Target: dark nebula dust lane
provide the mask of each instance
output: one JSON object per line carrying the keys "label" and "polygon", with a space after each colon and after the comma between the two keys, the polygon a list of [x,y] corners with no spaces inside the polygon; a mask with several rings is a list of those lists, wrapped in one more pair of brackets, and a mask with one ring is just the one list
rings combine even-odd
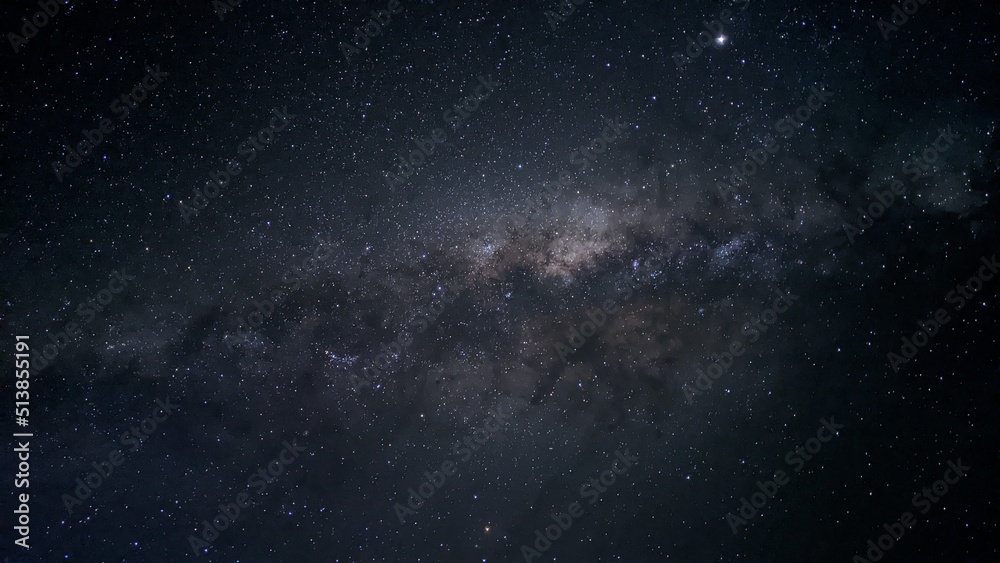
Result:
{"label": "dark nebula dust lane", "polygon": [[43,0],[10,4],[0,17],[7,44],[0,48],[0,324],[5,440],[0,556],[12,561],[483,562],[522,561],[981,562],[997,560],[998,337],[1000,137],[998,9],[989,3],[728,1],[477,1],[80,3]]}

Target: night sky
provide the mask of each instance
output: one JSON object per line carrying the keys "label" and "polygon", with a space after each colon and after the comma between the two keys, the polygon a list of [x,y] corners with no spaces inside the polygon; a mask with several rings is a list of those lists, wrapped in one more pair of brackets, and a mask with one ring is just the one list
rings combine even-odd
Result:
{"label": "night sky", "polygon": [[[1000,24],[996,2],[727,0],[395,1],[89,2],[37,0],[5,3],[0,21],[0,353],[4,442],[0,554],[13,561],[426,562],[1000,562],[1000,326]],[[16,381],[30,389],[24,417],[15,410]],[[19,342],[27,342],[30,369],[14,369]],[[18,471],[28,452],[30,476]]]}

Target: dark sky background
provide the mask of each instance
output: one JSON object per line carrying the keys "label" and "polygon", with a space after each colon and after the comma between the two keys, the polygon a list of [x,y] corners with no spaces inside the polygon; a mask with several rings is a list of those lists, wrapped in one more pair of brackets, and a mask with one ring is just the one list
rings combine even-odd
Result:
{"label": "dark sky background", "polygon": [[[521,546],[576,500],[587,510],[537,561],[849,561],[908,510],[917,523],[882,561],[981,563],[1000,560],[998,279],[988,283],[957,313],[945,297],[1000,249],[999,39],[996,3],[929,1],[885,40],[877,22],[892,15],[892,2],[588,1],[552,29],[546,15],[553,2],[406,0],[379,35],[347,62],[341,48],[383,3],[246,1],[219,20],[209,2],[71,2],[15,53],[8,40],[0,49],[0,243],[4,410],[13,408],[13,335],[26,335],[38,351],[70,321],[83,327],[48,366],[31,375],[31,550],[14,546],[14,438],[4,457],[0,552],[31,561],[195,561],[188,538],[247,488],[247,477],[294,440],[306,450],[197,559],[204,561],[522,562]],[[682,390],[771,303],[775,285],[800,297],[710,388],[689,402]],[[775,134],[775,124],[807,101],[814,86],[831,98],[726,202],[715,185]],[[367,388],[350,383],[447,285],[458,295]],[[237,344],[241,320],[324,240],[333,253]],[[952,319],[897,373],[886,357],[941,307]],[[393,508],[449,458],[460,469],[403,524]],[[565,364],[555,348],[610,296],[622,305]],[[59,181],[51,165],[105,117],[115,125],[91,155]],[[780,469],[790,481],[735,535],[725,519]],[[441,127],[448,137],[402,185],[386,184],[399,156]],[[70,515],[63,496],[117,448],[125,461]],[[925,515],[910,498],[959,459],[972,469]],[[844,229],[897,178],[909,191],[851,243]],[[180,206],[233,158],[244,170],[187,222]],[[673,57],[727,6],[737,14],[705,51],[678,70]],[[579,491],[626,449],[640,459],[591,506]],[[796,473],[784,458],[832,417],[845,427]],[[181,406],[132,452],[118,440],[168,397]],[[451,450],[501,407],[510,421],[464,463]],[[284,106],[294,117],[250,163],[237,148]],[[168,76],[123,119],[109,107],[157,65]],[[912,183],[902,168],[950,127],[959,139]],[[77,309],[123,270],[136,278],[87,324]],[[457,129],[442,114],[474,92],[482,76],[497,86]],[[622,123],[622,135],[581,171],[577,151],[602,133],[607,118]],[[522,226],[510,219],[565,170],[570,182]],[[33,2],[5,3],[0,21],[5,36],[40,8]],[[638,281],[632,296],[623,299],[614,286],[622,275]]]}

